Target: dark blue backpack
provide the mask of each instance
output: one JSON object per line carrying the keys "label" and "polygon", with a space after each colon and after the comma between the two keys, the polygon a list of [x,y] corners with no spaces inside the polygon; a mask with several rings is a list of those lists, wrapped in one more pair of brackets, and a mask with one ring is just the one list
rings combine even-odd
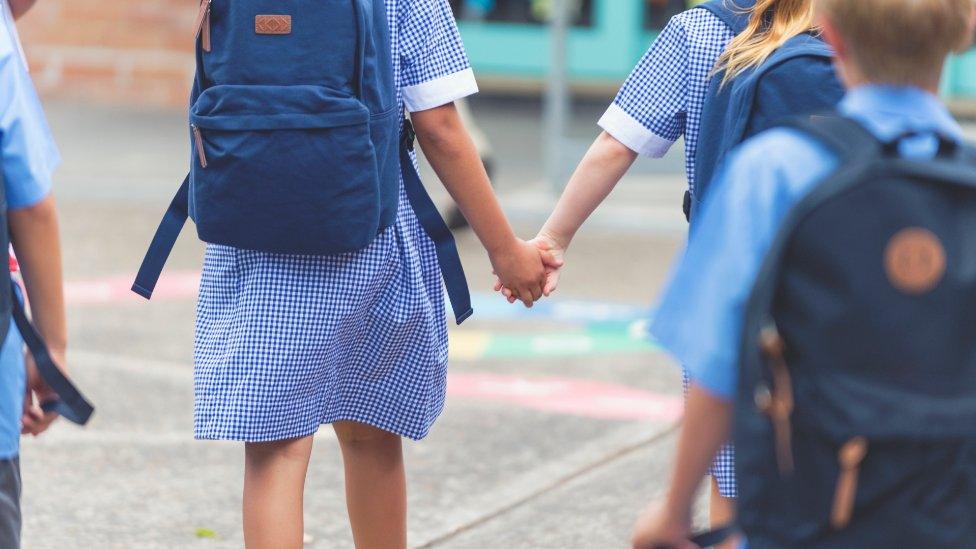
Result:
{"label": "dark blue backpack", "polygon": [[[80,425],[86,424],[94,411],[93,407],[63,373],[53,360],[45,343],[28,318],[15,283],[11,277],[7,262],[4,260],[0,282],[0,344],[5,341],[9,332],[12,320],[16,326],[26,346],[31,353],[40,376],[51,389],[58,395],[58,400],[42,403],[42,409],[46,412],[56,412],[66,419]],[[0,249],[7,251],[10,244],[7,209],[3,206],[0,210]],[[0,204],[6,204],[2,170],[0,170]]]}
{"label": "dark blue backpack", "polygon": [[[702,116],[700,134],[695,160],[696,182],[694,193],[687,195],[685,213],[690,217],[704,199],[715,172],[732,149],[747,139],[789,117],[825,111],[834,108],[844,95],[844,90],[836,75],[833,65],[833,52],[822,40],[810,34],[801,34],[789,40],[762,64],[740,75],[723,85],[724,71],[719,72],[712,77]],[[754,0],[713,0],[704,4],[699,8],[709,10],[725,23],[736,35],[741,34],[747,27]]]}
{"label": "dark blue backpack", "polygon": [[396,220],[401,174],[411,203],[422,225],[437,246],[438,257],[458,323],[471,315],[470,299],[454,240],[419,180],[409,154],[413,146],[412,128],[398,108],[386,8],[384,0],[303,0],[285,3],[272,0],[202,0],[197,21],[197,69],[190,106],[191,169],[154,238],[132,290],[149,299],[165,262],[188,215],[194,220],[201,241],[252,250],[284,254],[327,255],[358,251]]}
{"label": "dark blue backpack", "polygon": [[915,162],[897,157],[898,142],[882,143],[855,122],[834,116],[806,118],[789,124],[821,141],[841,158],[841,167],[816,186],[786,217],[763,264],[747,308],[740,354],[740,378],[734,422],[738,487],[738,521],[752,547],[971,547],[976,536],[976,249],[976,152],[944,137],[938,158]]}

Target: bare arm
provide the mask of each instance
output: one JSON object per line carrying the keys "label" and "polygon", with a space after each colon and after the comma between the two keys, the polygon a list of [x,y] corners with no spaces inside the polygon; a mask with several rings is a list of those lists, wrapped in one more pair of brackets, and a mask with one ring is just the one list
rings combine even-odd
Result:
{"label": "bare arm", "polygon": [[544,226],[540,234],[554,241],[559,249],[566,249],[580,227],[607,197],[637,158],[637,154],[604,131],[595,141],[586,154],[567,185],[554,211]]}
{"label": "bare arm", "polygon": [[[594,142],[575,171],[549,219],[532,242],[541,249],[548,252],[547,277],[543,292],[547,297],[556,290],[565,253],[575,234],[594,211],[608,196],[635,161],[637,154],[604,131]],[[512,292],[500,279],[495,286],[495,291],[500,291],[511,301],[515,300]]]}
{"label": "bare arm", "polygon": [[[59,367],[64,368],[67,337],[58,218],[54,198],[50,195],[38,203],[27,208],[10,210],[9,215],[10,236],[20,265],[32,313],[33,321]],[[57,396],[41,380],[32,361],[28,361],[29,367],[29,390],[25,403],[25,410],[22,418],[23,432],[37,435],[44,431],[57,416],[54,412],[43,413],[38,405]]]}
{"label": "bare arm", "polygon": [[420,145],[427,159],[454,200],[489,254],[493,267],[506,286],[510,288],[528,305],[541,297],[545,271],[541,256],[536,248],[518,239],[503,212],[491,187],[489,179],[476,149],[459,116],[455,107],[453,103],[411,115]]}
{"label": "bare arm", "polygon": [[11,239],[21,268],[32,310],[33,320],[42,336],[53,351],[63,353],[67,345],[67,338],[58,217],[53,196],[49,195],[39,203],[27,208],[9,211]]}
{"label": "bare arm", "polygon": [[18,19],[26,13],[36,2],[36,0],[9,0],[11,9],[14,19]]}

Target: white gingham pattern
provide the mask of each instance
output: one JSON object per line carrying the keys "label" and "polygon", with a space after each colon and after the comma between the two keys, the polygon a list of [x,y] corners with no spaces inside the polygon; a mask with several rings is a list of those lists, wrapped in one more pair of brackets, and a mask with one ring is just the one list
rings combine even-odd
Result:
{"label": "white gingham pattern", "polygon": [[[335,256],[295,256],[261,253],[208,244],[198,302],[195,347],[195,434],[197,438],[251,441],[271,441],[311,435],[323,424],[345,419],[370,424],[408,438],[423,439],[443,408],[447,373],[447,332],[442,280],[433,245],[420,226],[401,187],[398,220],[363,251]],[[440,97],[443,105],[476,91],[472,76],[457,78],[470,68],[447,0],[386,0],[390,22],[397,89],[410,87],[422,95]]]}
{"label": "white gingham pattern", "polygon": [[686,169],[689,187],[693,189],[695,181],[694,159],[697,148],[702,112],[712,72],[720,55],[734,35],[726,25],[708,10],[696,8],[674,16],[646,53],[624,84],[607,113],[599,122],[602,128],[636,152],[655,157],[663,156],[671,145],[681,137],[685,136]]}
{"label": "white gingham pattern", "polygon": [[[695,189],[695,161],[702,114],[712,73],[719,57],[735,34],[709,10],[699,8],[686,11],[674,17],[651,46],[624,84],[607,113],[599,122],[602,128],[636,152],[651,156],[663,156],[671,145],[684,135],[685,140],[686,170],[689,188]],[[709,472],[716,479],[721,495],[732,498],[737,496],[734,463],[734,448],[729,444],[718,453]]]}

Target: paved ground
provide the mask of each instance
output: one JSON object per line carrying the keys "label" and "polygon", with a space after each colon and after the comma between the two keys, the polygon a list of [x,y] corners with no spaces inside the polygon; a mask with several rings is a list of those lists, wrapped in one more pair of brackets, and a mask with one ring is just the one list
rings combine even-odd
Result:
{"label": "paved ground", "polygon": [[[642,162],[579,237],[572,250],[558,298],[530,312],[508,306],[491,296],[488,263],[471,234],[460,235],[460,245],[480,313],[462,328],[452,330],[452,380],[446,412],[427,441],[406,445],[410,482],[410,537],[412,546],[464,548],[507,547],[622,548],[637,510],[661,491],[680,407],[679,378],[673,365],[640,337],[642,320],[682,240],[680,153],[660,162]],[[42,439],[24,442],[25,547],[240,547],[239,516],[243,448],[238,444],[193,441],[191,355],[194,294],[202,248],[187,230],[172,259],[158,300],[146,304],[125,291],[162,211],[184,172],[187,158],[184,119],[180,112],[137,112],[69,104],[51,104],[51,119],[66,158],[57,183],[63,213],[72,343],[70,358],[73,373],[100,408],[97,417],[85,431],[61,424]],[[482,100],[473,106],[499,157],[498,190],[523,236],[532,236],[554,200],[541,182],[537,104]],[[342,479],[337,444],[327,428],[318,437],[307,489],[307,529],[317,547],[351,547],[342,497]],[[599,106],[580,106],[571,133],[581,141],[593,137]],[[582,145],[567,147],[567,157],[578,156]]]}
{"label": "paved ground", "polygon": [[[460,235],[460,245],[476,296],[478,317],[452,332],[452,380],[447,409],[429,439],[408,445],[411,545],[439,547],[623,547],[636,511],[659,489],[680,408],[678,375],[670,363],[640,337],[641,321],[681,240],[679,158],[642,167],[576,242],[558,299],[528,313],[491,296],[488,263],[471,234]],[[89,429],[60,425],[47,436],[24,443],[26,547],[240,547],[239,519],[242,449],[239,444],[197,442],[192,439],[191,349],[194,294],[202,249],[188,230],[171,260],[160,298],[148,304],[126,294],[126,287],[162,211],[186,167],[184,118],[180,112],[136,112],[71,104],[48,105],[66,159],[58,178],[58,194],[63,213],[72,343],[71,369],[100,409]],[[487,101],[474,105],[499,157],[498,186],[523,235],[532,236],[553,200],[541,182],[536,104]],[[307,529],[317,547],[351,547],[342,497],[342,478],[337,446],[330,430],[324,428],[317,441],[307,495]],[[581,139],[592,138],[597,109],[583,106],[572,132]]]}

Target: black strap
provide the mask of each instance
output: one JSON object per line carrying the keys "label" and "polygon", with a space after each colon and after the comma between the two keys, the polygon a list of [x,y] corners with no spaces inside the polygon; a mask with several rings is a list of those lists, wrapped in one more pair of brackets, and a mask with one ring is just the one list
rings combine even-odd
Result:
{"label": "black strap", "polygon": [[792,128],[807,134],[821,142],[846,161],[854,159],[880,155],[883,151],[883,144],[871,133],[859,123],[851,119],[836,113],[824,114],[793,118],[784,121],[781,126]]}
{"label": "black strap", "polygon": [[738,529],[737,525],[733,523],[720,528],[696,534],[691,537],[690,541],[697,546],[703,548],[712,547],[721,544],[734,535],[738,534]]}
{"label": "black strap", "polygon": [[58,395],[58,400],[42,403],[42,409],[46,412],[56,412],[66,419],[80,425],[86,424],[94,411],[93,407],[64,374],[51,357],[49,350],[39,334],[29,320],[14,283],[13,292],[13,319],[24,342],[32,354],[39,373],[44,382]]}
{"label": "black strap", "polygon": [[457,325],[461,323],[473,314],[470,295],[462,265],[453,235],[424,187],[414,166],[410,153],[413,149],[416,134],[411,122],[405,118],[400,149],[400,161],[405,190],[411,206],[424,230],[434,243],[439,264]]}
{"label": "black strap", "polygon": [[145,298],[150,299],[167,260],[183,228],[188,217],[189,178],[188,174],[169,206],[155,234],[143,261],[131,290]]}

